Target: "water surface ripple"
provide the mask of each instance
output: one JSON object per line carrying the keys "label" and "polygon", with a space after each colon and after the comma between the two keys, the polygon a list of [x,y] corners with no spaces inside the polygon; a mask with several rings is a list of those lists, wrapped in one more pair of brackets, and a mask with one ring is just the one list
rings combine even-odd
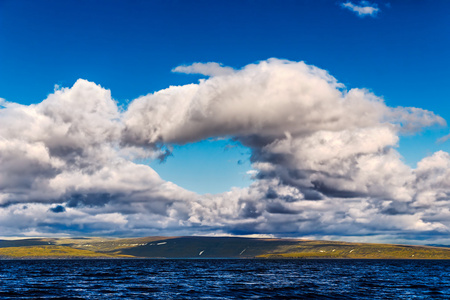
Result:
{"label": "water surface ripple", "polygon": [[438,260],[240,260],[232,259],[176,260],[113,259],[109,260],[0,260],[0,299],[106,299],[190,299],[427,299],[450,299],[450,261]]}

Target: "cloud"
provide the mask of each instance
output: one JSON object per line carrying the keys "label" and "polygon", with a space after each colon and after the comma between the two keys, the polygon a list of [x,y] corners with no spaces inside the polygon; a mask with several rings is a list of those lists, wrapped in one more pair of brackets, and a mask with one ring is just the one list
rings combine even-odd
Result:
{"label": "cloud", "polygon": [[[111,98],[109,91],[85,80],[78,80],[72,88],[57,90],[41,103],[35,105],[25,106],[7,102],[0,111],[1,124],[9,124],[0,128],[0,205],[8,206],[20,203],[66,204],[70,207],[81,207],[104,206],[110,203],[121,212],[126,211],[120,206],[126,203],[128,212],[145,210],[164,215],[174,203],[194,194],[184,190],[169,182],[165,182],[149,166],[133,163],[125,153],[129,153],[133,147],[124,148],[119,145],[122,127],[121,116],[116,104]],[[152,151],[146,150],[147,155],[152,157]]]}
{"label": "cloud", "polygon": [[[372,230],[389,231],[400,230],[396,222],[409,230],[443,230],[443,225],[424,222],[414,207],[418,192],[414,185],[417,174],[402,162],[401,157],[395,149],[399,134],[413,134],[425,126],[446,125],[443,119],[431,112],[417,108],[399,107],[393,108],[387,107],[382,99],[365,90],[359,89],[347,90],[325,71],[303,63],[271,59],[257,64],[248,65],[231,76],[210,78],[197,84],[170,88],[135,100],[124,115],[124,143],[145,146],[188,143],[208,138],[230,136],[252,150],[251,158],[256,180],[249,188],[213,196],[191,203],[190,222],[210,226],[224,226],[234,233],[254,233],[298,235],[299,232],[311,234],[325,233],[332,234],[368,233]],[[385,220],[381,224],[371,217]]]}
{"label": "cloud", "polygon": [[438,143],[443,143],[450,139],[450,134],[446,135],[442,137],[437,140]]}
{"label": "cloud", "polygon": [[[232,76],[214,77],[196,84],[174,87],[137,99],[131,103],[124,117],[125,128],[124,133],[124,142],[141,145],[145,144],[172,143],[182,144],[216,136],[238,135],[249,139],[255,135],[270,139],[282,136],[287,132],[293,135],[306,135],[317,130],[333,130],[350,126],[368,126],[383,117],[386,107],[377,99],[364,96],[366,92],[359,90],[353,90],[345,95],[339,90],[341,86],[334,78],[325,71],[302,62],[296,63],[275,59],[249,65],[237,72]],[[366,113],[366,118],[358,118],[358,112]],[[335,109],[327,109],[327,105],[335,105]],[[348,118],[341,118],[345,113]],[[353,111],[347,114],[346,110]]]}
{"label": "cloud", "polygon": [[195,63],[190,65],[184,66],[186,65],[176,67],[171,71],[174,72],[189,74],[201,74],[207,76],[215,76],[230,75],[234,73],[234,69],[227,67],[223,67],[222,65],[215,62],[210,62],[206,63]]}
{"label": "cloud", "polygon": [[270,59],[256,64],[249,65],[229,76],[213,77],[196,84],[172,87],[137,99],[131,103],[124,115],[123,143],[133,145],[182,144],[219,136],[234,136],[249,146],[255,143],[266,143],[284,137],[288,134],[294,137],[306,136],[321,130],[334,131],[356,128],[367,128],[384,124],[408,132],[416,131],[421,127],[445,123],[442,119],[431,112],[417,108],[388,108],[381,99],[365,90],[360,89],[344,90],[342,85],[326,71],[302,62],[292,62],[275,59]]}
{"label": "cloud", "polygon": [[342,7],[354,12],[360,17],[370,16],[375,17],[380,10],[377,6],[376,4],[371,4],[370,2],[366,1],[361,1],[359,5],[354,4],[351,2],[342,3],[341,5]]}
{"label": "cloud", "polygon": [[[364,89],[347,89],[325,70],[299,62],[270,59],[221,74],[216,73],[196,84],[173,86],[133,100],[125,111],[120,111],[107,90],[91,82],[79,79],[72,88],[58,89],[40,104],[26,106],[4,101],[0,110],[0,122],[10,125],[0,128],[0,229],[6,235],[50,234],[138,236],[142,235],[229,234],[243,235],[249,234],[346,239],[371,236],[375,240],[400,240],[412,242],[445,241],[450,227],[450,173],[450,155],[442,151],[425,158],[413,169],[405,164],[396,149],[401,134],[413,134],[425,127],[446,124],[441,117],[420,108],[390,107],[380,98]],[[175,146],[206,139],[228,137],[250,148],[253,184],[246,188],[234,188],[227,192],[214,195],[198,195],[161,179],[148,165],[138,163],[139,158],[157,158]]]}

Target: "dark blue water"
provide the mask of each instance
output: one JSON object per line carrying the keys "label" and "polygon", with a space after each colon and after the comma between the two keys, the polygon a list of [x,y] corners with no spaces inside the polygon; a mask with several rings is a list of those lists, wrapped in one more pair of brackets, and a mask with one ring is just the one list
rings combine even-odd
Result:
{"label": "dark blue water", "polygon": [[210,260],[134,260],[0,260],[0,299],[139,299],[324,299],[450,299],[450,261],[400,260],[230,260],[226,259]]}

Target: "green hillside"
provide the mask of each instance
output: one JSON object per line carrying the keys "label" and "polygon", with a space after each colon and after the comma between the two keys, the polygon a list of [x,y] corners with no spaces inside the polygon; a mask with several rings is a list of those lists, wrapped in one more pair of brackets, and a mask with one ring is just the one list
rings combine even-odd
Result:
{"label": "green hillside", "polygon": [[0,240],[0,258],[88,258],[258,258],[265,259],[269,258],[300,259],[317,258],[330,259],[450,259],[450,248],[442,247],[416,246],[383,244],[353,243],[329,241],[315,241],[295,239],[262,239],[231,237],[145,237],[143,238],[52,238],[9,240]]}
{"label": "green hillside", "polygon": [[269,253],[258,255],[258,257],[265,258],[338,258],[361,259],[450,259],[450,248],[445,248],[421,246],[398,245],[382,244],[356,243],[335,242],[323,241],[307,241],[295,245],[279,246],[276,250]]}
{"label": "green hillside", "polygon": [[111,255],[85,250],[73,249],[75,248],[60,246],[48,245],[46,246],[32,246],[14,247],[10,247],[0,248],[0,257],[5,258],[109,258],[120,257],[116,255]]}

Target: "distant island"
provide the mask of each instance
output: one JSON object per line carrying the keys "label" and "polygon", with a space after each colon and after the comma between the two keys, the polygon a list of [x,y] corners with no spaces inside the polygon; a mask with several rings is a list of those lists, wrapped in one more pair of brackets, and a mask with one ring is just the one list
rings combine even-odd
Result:
{"label": "distant island", "polygon": [[88,259],[93,258],[188,258],[213,258],[274,259],[450,259],[450,248],[444,247],[402,245],[387,244],[355,243],[332,241],[320,241],[296,239],[272,239],[229,237],[158,237],[122,238],[41,238],[6,240],[0,240],[0,259],[74,259],[81,258]]}

